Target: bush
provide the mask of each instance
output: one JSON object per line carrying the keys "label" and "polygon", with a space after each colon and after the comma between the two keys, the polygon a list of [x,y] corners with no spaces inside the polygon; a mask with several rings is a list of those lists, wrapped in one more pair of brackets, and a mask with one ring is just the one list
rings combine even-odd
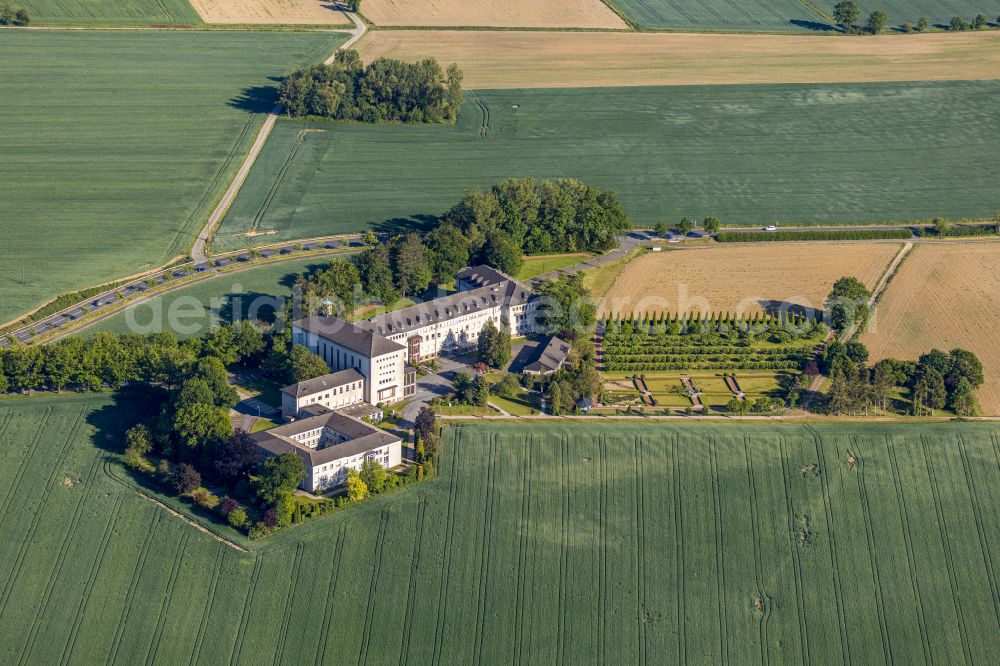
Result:
{"label": "bush", "polygon": [[199,489],[194,492],[192,496],[193,500],[197,505],[207,509],[214,509],[219,503],[218,497],[209,491],[203,489]]}
{"label": "bush", "polygon": [[263,522],[257,522],[248,530],[248,536],[252,539],[257,539],[265,537],[271,533],[271,529]]}
{"label": "bush", "polygon": [[225,497],[219,505],[218,508],[219,513],[224,516],[228,517],[231,512],[240,506],[237,501],[229,497]]}
{"label": "bush", "polygon": [[227,516],[228,523],[233,527],[237,529],[243,528],[246,524],[248,519],[246,511],[240,507],[236,507],[229,512]]}
{"label": "bush", "polygon": [[996,224],[959,225],[954,226],[943,224],[945,225],[936,225],[933,227],[921,228],[917,230],[917,235],[921,237],[959,237],[982,236],[996,235],[998,232],[998,228]]}
{"label": "bush", "polygon": [[171,482],[174,489],[179,495],[190,493],[196,489],[201,485],[201,475],[194,467],[186,463],[181,463],[178,468],[177,472],[172,476]]}

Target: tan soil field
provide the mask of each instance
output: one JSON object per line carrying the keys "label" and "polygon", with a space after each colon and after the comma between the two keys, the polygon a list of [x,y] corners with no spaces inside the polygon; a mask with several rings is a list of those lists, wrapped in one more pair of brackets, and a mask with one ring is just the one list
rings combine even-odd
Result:
{"label": "tan soil field", "polygon": [[206,23],[219,24],[323,25],[351,25],[350,21],[337,7],[333,2],[322,0],[191,0],[191,4]]}
{"label": "tan soil field", "polygon": [[958,346],[975,352],[983,363],[986,382],[977,392],[984,415],[1000,416],[1000,271],[1000,243],[984,241],[972,242],[923,243],[917,246],[905,260],[878,304],[870,329],[861,339],[871,350],[873,362],[887,357],[914,360],[934,347],[947,351]]}
{"label": "tan soil field", "polygon": [[598,304],[599,314],[616,315],[645,312],[753,313],[762,311],[767,302],[788,302],[808,308],[820,308],[833,283],[842,276],[855,276],[872,289],[900,249],[902,244],[888,242],[870,243],[779,243],[769,244],[739,244],[692,249],[667,250],[643,255],[628,264]]}
{"label": "tan soil field", "polygon": [[[629,28],[622,19],[600,0],[496,0],[492,1],[474,0],[364,0],[361,11],[375,26],[469,27],[623,29]],[[434,38],[416,36],[417,40],[427,39],[430,43]]]}
{"label": "tan soil field", "polygon": [[411,60],[432,55],[445,64],[455,62],[464,70],[466,88],[526,88],[763,83],[818,83],[925,80],[975,80],[1000,78],[1000,31],[854,38],[807,36],[717,34],[434,31],[370,31],[357,46],[366,62],[383,55]]}

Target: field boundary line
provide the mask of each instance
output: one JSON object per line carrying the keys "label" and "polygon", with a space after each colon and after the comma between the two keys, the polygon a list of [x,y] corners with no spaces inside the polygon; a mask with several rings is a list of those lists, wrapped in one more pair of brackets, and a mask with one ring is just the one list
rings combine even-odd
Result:
{"label": "field boundary line", "polygon": [[358,654],[358,665],[362,666],[367,663],[375,606],[378,599],[377,593],[379,578],[381,571],[386,528],[388,521],[388,510],[384,507],[380,513],[378,532],[375,545],[374,562],[369,589],[368,599],[362,636],[361,647]]}
{"label": "field boundary line", "polygon": [[968,640],[968,636],[958,583],[957,576],[954,570],[954,560],[951,547],[951,541],[941,501],[940,490],[937,479],[927,448],[926,438],[921,434],[919,438],[925,464],[927,468],[935,507],[935,512],[939,525],[939,534],[945,557],[945,563],[957,615],[956,619],[959,627],[965,660],[968,665],[972,663],[971,649]]}
{"label": "field boundary line", "polygon": [[315,661],[316,666],[321,666],[324,662],[323,658],[329,645],[330,635],[330,624],[332,620],[331,606],[334,602],[338,582],[344,544],[346,527],[342,525],[338,531],[334,555],[334,563],[328,588],[322,624],[322,629],[316,650]]}
{"label": "field boundary line", "polygon": [[125,603],[118,621],[110,653],[106,663],[112,666],[117,658],[128,621],[131,614],[132,607],[142,574],[147,556],[163,515],[158,512],[153,512],[152,520],[133,570],[126,596]]}
{"label": "field boundary line", "polygon": [[105,555],[108,547],[124,501],[124,493],[119,492],[106,527],[89,573],[81,599],[74,617],[74,621],[60,657],[60,664],[68,663],[76,644],[83,618],[86,612],[97,579],[103,567]]}
{"label": "field boundary line", "polygon": [[671,467],[672,487],[674,498],[675,561],[675,566],[677,582],[677,593],[676,597],[678,632],[678,663],[687,663],[686,636],[686,602],[684,580],[684,555],[683,532],[682,497],[680,490],[679,437],[675,432],[671,441]]}
{"label": "field boundary line", "polygon": [[[840,576],[839,560],[837,555],[838,551],[836,544],[836,531],[832,509],[830,486],[827,474],[820,473],[820,480],[824,510],[828,532],[828,550],[832,566],[832,581],[834,588],[837,607],[838,629],[842,647],[843,658],[847,663],[851,663],[850,644],[846,631],[846,619],[845,602],[843,596],[843,587]],[[807,425],[806,430],[810,433],[818,461],[825,466],[827,461],[822,444],[822,439],[815,429]]]}
{"label": "field boundary line", "polygon": [[646,662],[648,650],[646,626],[646,614],[647,586],[645,572],[645,536],[644,532],[645,518],[645,491],[643,479],[644,468],[643,463],[643,448],[641,435],[635,434],[633,438],[633,454],[636,473],[635,486],[635,495],[637,512],[633,512],[636,518],[636,556],[637,590],[636,601],[637,605],[638,643],[638,662],[640,666]]}
{"label": "field boundary line", "polygon": [[188,660],[189,666],[198,663],[206,631],[208,626],[221,572],[222,564],[227,552],[222,544],[217,547],[217,552],[210,585],[209,593],[206,600],[205,606],[191,654]]}
{"label": "field boundary line", "polygon": [[237,630],[236,639],[232,649],[229,662],[231,666],[239,665],[242,652],[252,607],[253,600],[262,567],[263,555],[258,555],[255,559],[253,568],[247,588],[247,592],[241,612],[241,618]]}
{"label": "field boundary line", "polygon": [[412,630],[412,620],[416,594],[417,574],[419,567],[419,560],[421,551],[426,509],[426,497],[420,497],[416,513],[415,538],[410,560],[406,607],[404,613],[402,637],[399,654],[399,666],[404,666],[408,661],[409,647]]}
{"label": "field boundary line", "polygon": [[493,531],[493,515],[497,489],[496,477],[498,472],[497,455],[497,433],[490,433],[490,448],[488,456],[487,479],[485,486],[485,499],[486,503],[483,522],[479,577],[477,607],[476,632],[473,652],[476,656],[476,663],[481,663],[483,659],[485,626],[488,602],[488,593],[489,583],[487,573],[489,569],[489,562],[492,551]]}
{"label": "field boundary line", "polygon": [[728,620],[725,601],[725,525],[721,500],[721,492],[718,468],[718,441],[714,435],[709,437],[708,444],[712,474],[712,488],[715,529],[715,537],[717,573],[716,580],[717,586],[717,610],[719,625],[719,635],[720,665],[725,666],[729,663],[728,644]]}
{"label": "field boundary line", "polygon": [[905,494],[903,487],[894,445],[888,433],[885,437],[886,447],[898,503],[903,533],[911,585],[917,606],[919,627],[921,635],[921,643],[926,663],[933,663],[933,658],[928,640],[926,618],[920,592],[919,579],[916,572],[915,553],[912,543],[912,538]]}
{"label": "field boundary line", "polygon": [[[872,568],[873,590],[875,594],[877,615],[882,642],[883,654],[886,664],[893,664],[892,649],[885,618],[885,602],[883,597],[882,586],[875,543],[874,530],[872,525],[871,508],[868,498],[865,476],[864,472],[866,456],[861,453],[858,457],[857,468],[859,472],[856,477],[863,509],[863,520],[865,528],[865,534]],[[854,444],[854,448],[860,452],[857,436],[852,436],[851,440]]]}
{"label": "field boundary line", "polygon": [[187,545],[191,535],[190,531],[185,530],[180,540],[168,580],[167,585],[167,591],[159,612],[153,637],[151,639],[143,663],[150,664],[154,662],[156,654],[158,653],[163,631],[163,626],[166,620],[165,616],[173,598],[177,578],[186,553]]}
{"label": "field boundary line", "polygon": [[48,605],[57,580],[62,572],[65,561],[73,542],[70,536],[74,534],[78,526],[85,505],[91,496],[90,489],[96,476],[100,459],[100,455],[96,453],[87,474],[85,484],[86,495],[76,503],[68,529],[64,532],[64,536],[50,574],[47,577],[47,581],[28,634],[28,638],[19,652],[16,662],[20,665],[30,656],[41,625],[41,617]]}
{"label": "field boundary line", "polygon": [[[81,426],[86,412],[84,407],[79,413],[64,443],[61,451],[58,455],[57,462],[50,474],[40,498],[39,508],[33,515],[28,529],[20,543],[14,565],[4,586],[0,599],[0,619],[3,615],[3,611],[8,608],[7,604],[17,580],[28,550],[36,532],[56,479],[75,438]],[[38,444],[43,429],[49,424],[45,419],[33,442],[31,448],[31,454],[39,450]],[[12,488],[11,498],[14,496]],[[2,510],[6,513],[7,507]]]}
{"label": "field boundary line", "polygon": [[432,663],[436,666],[440,664],[444,638],[444,621],[450,588],[452,558],[453,554],[454,517],[458,482],[458,460],[460,456],[461,442],[463,438],[463,430],[459,429],[452,444],[451,465],[451,483],[445,529],[445,552],[442,558],[442,572],[445,583],[439,587],[437,621],[432,659]]}
{"label": "field boundary line", "polygon": [[[811,664],[808,640],[808,623],[803,592],[803,577],[799,550],[800,546],[796,544],[794,529],[788,529],[794,526],[785,526],[789,531],[788,536],[792,562],[794,567],[793,574],[797,612],[797,622],[800,638],[800,655],[804,664]],[[788,470],[787,443],[783,435],[778,435],[781,477],[786,509],[789,519],[794,519],[795,512],[792,500]]]}
{"label": "field boundary line", "polygon": [[986,537],[982,519],[978,493],[969,460],[964,436],[958,434],[960,457],[968,486],[970,502],[975,520],[981,549],[986,567],[986,572],[990,587],[994,610],[998,625],[1000,631],[1000,594],[998,590],[993,560]]}
{"label": "field boundary line", "polygon": [[304,547],[304,543],[300,541],[296,545],[296,550],[294,562],[290,577],[290,581],[283,608],[281,628],[272,663],[276,666],[280,664],[286,642],[291,615],[290,610],[297,585],[302,563]]}

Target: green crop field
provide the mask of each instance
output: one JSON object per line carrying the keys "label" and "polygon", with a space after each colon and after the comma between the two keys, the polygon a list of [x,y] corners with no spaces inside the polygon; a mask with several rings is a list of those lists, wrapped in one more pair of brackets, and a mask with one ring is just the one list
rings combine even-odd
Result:
{"label": "green crop field", "polygon": [[291,298],[294,281],[299,275],[316,267],[326,266],[330,258],[315,257],[307,259],[287,261],[225,274],[151,299],[84,329],[83,334],[87,336],[106,331],[147,333],[172,330],[181,339],[202,335],[214,325],[232,322],[236,316],[242,318],[254,313],[258,318],[269,318],[279,300]]}
{"label": "green crop field", "polygon": [[138,408],[108,397],[79,396],[0,401],[0,662],[11,664],[72,663],[342,663],[345,657],[368,664],[547,663],[991,663],[1000,649],[1000,528],[999,431],[993,424],[768,426],[492,425],[449,429],[440,479],[293,529],[250,553],[239,553],[140,497],[108,454]]}
{"label": "green crop field", "polygon": [[[833,9],[835,2],[820,2],[816,0],[773,0],[732,2],[728,0],[697,0],[693,2],[676,2],[672,0],[613,0],[629,19],[641,28],[650,29],[726,31],[830,31],[834,30]],[[888,26],[896,28],[908,20],[915,24],[920,16],[926,17],[930,23],[944,28],[953,15],[961,15],[969,19],[982,11],[993,21],[1000,10],[1000,5],[994,0],[910,0],[906,3],[894,2],[874,2],[864,4],[864,15],[858,22],[863,23],[868,12],[881,8],[888,16]]]}
{"label": "green crop field", "polygon": [[1000,180],[1000,136],[993,129],[1000,124],[1000,82],[668,87],[605,89],[471,91],[456,126],[366,126],[361,124],[280,122],[219,231],[215,245],[229,249],[247,244],[246,232],[273,231],[281,239],[377,228],[406,228],[424,216],[440,215],[470,188],[488,186],[506,177],[573,177],[617,191],[626,210],[639,226],[716,215],[727,225],[848,222],[992,216],[997,205],[995,184]]}
{"label": "green crop field", "polygon": [[155,267],[186,251],[239,165],[273,99],[271,78],[331,51],[343,37],[319,33],[176,32],[5,30],[0,45],[4,90],[0,98],[0,146],[0,206],[4,237],[0,247],[0,322],[4,322],[63,293]]}
{"label": "green crop field", "polygon": [[55,24],[138,25],[148,24],[161,25],[189,25],[202,23],[200,16],[186,0],[17,0],[16,5],[25,7],[34,23]]}

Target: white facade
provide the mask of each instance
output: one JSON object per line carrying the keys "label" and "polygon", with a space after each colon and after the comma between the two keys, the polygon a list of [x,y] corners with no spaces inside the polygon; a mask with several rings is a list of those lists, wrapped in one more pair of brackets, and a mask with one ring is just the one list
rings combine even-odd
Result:
{"label": "white facade", "polygon": [[348,470],[353,469],[359,472],[365,461],[372,458],[379,462],[384,468],[389,469],[402,465],[401,450],[401,442],[394,443],[375,448],[365,452],[356,454],[317,465],[309,472],[306,480],[311,492],[320,492],[345,484],[347,479]]}
{"label": "white facade", "polygon": [[282,417],[286,420],[297,416],[305,407],[318,405],[331,409],[337,409],[360,403],[365,401],[365,378],[356,374],[350,381],[336,383],[324,382],[320,378],[287,387],[282,390]]}
{"label": "white facade", "polygon": [[389,404],[402,400],[405,377],[406,353],[405,349],[396,349],[377,356],[369,356],[332,340],[326,335],[306,329],[296,321],[293,325],[293,341],[297,344],[302,344],[321,357],[334,372],[351,368],[355,369],[364,376],[363,401],[376,405],[380,403]]}

